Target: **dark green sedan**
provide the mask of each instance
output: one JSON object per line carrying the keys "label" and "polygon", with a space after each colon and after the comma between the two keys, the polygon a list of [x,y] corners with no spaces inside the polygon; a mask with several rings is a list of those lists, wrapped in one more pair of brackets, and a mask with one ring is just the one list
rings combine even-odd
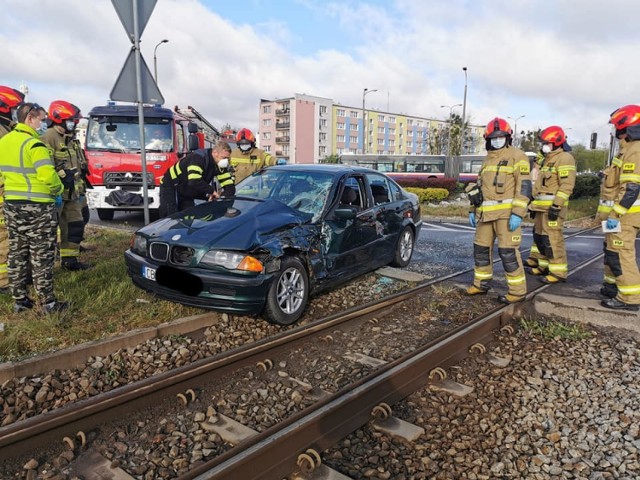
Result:
{"label": "dark green sedan", "polygon": [[340,165],[314,165],[279,165],[256,173],[237,185],[236,196],[201,204],[150,224],[137,231],[125,256],[129,274],[136,285],[163,298],[187,305],[240,314],[260,314],[273,323],[287,325],[296,322],[304,312],[309,296],[388,264],[402,268],[409,263],[422,222],[417,196],[404,190],[385,175],[369,169]]}

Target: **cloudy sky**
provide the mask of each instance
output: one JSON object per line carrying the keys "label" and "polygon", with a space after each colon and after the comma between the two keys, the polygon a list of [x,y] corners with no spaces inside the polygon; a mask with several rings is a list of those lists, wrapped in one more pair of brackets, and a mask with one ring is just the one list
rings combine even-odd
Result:
{"label": "cloudy sky", "polygon": [[[448,117],[449,106],[462,103],[465,83],[463,67],[468,67],[467,113],[472,123],[483,124],[495,116],[518,118],[517,130],[537,129],[556,124],[566,128],[570,143],[587,143],[592,130],[599,132],[599,143],[607,141],[609,113],[621,105],[640,102],[640,37],[637,32],[640,4],[638,0],[406,0],[159,0],[142,36],[142,53],[152,73],[154,46],[164,38],[170,41],[157,47],[158,84],[168,107],[192,105],[218,127],[226,124],[257,129],[259,99],[287,98],[298,92],[327,98],[348,106],[361,107],[363,88],[379,90],[367,95],[367,108],[441,119]],[[107,0],[0,0],[3,22],[0,32],[0,84],[17,87],[24,83],[29,87],[29,100],[48,105],[54,99],[70,100],[87,113],[92,106],[106,103],[131,46],[112,4]]]}

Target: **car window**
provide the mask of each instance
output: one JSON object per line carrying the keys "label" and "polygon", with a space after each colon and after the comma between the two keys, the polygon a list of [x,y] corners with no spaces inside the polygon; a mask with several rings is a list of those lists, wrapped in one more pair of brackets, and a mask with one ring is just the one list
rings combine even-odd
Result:
{"label": "car window", "polygon": [[374,204],[374,205],[378,205],[388,203],[391,201],[390,196],[390,190],[389,183],[386,178],[380,175],[372,174],[367,174],[367,178],[369,183]]}
{"label": "car window", "polygon": [[393,201],[397,201],[402,200],[403,197],[402,192],[399,186],[393,182],[388,182],[390,187],[391,196],[391,200]]}
{"label": "car window", "polygon": [[346,180],[341,195],[339,203],[339,207],[353,207],[359,210],[363,209],[366,204],[367,205],[364,185],[362,178],[350,176]]}

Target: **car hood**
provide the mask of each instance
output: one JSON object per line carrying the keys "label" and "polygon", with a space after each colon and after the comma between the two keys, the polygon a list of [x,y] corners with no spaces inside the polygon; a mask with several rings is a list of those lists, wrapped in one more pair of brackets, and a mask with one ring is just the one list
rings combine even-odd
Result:
{"label": "car hood", "polygon": [[235,197],[228,199],[220,199],[202,204],[147,225],[138,231],[153,240],[199,248],[212,248],[249,251],[265,243],[276,233],[306,223],[310,216],[292,209],[279,201],[271,200],[260,200]]}

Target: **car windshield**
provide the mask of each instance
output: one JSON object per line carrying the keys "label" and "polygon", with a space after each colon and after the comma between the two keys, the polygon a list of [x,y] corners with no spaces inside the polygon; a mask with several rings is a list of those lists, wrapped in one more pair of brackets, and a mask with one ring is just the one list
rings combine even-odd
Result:
{"label": "car windshield", "polygon": [[300,212],[310,215],[314,222],[319,218],[327,202],[328,195],[334,180],[332,175],[324,173],[292,171],[276,168],[269,168],[247,178],[236,186],[236,195],[265,199],[271,199],[279,201]]}
{"label": "car windshield", "polygon": [[[137,117],[119,116],[96,116],[89,119],[87,130],[86,149],[94,151],[108,151],[126,153],[133,153],[141,151],[140,131]],[[144,132],[146,152],[169,152],[173,150],[173,137],[170,119],[162,118],[145,118]]]}

